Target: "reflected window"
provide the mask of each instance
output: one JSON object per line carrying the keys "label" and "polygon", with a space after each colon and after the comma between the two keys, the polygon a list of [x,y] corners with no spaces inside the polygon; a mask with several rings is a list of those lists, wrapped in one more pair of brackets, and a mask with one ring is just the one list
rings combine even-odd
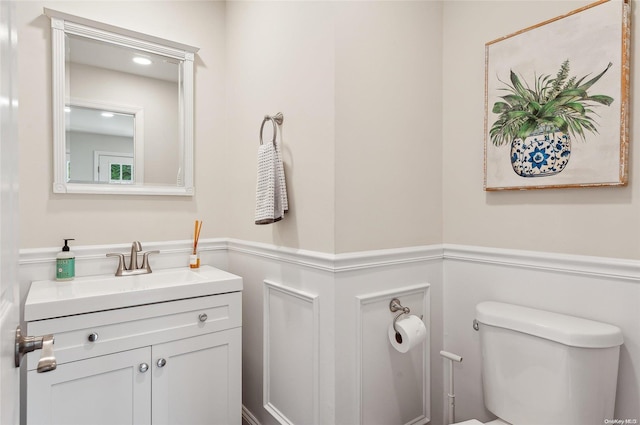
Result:
{"label": "reflected window", "polygon": [[128,164],[110,163],[110,176],[109,183],[114,183],[125,184],[132,183],[132,166]]}

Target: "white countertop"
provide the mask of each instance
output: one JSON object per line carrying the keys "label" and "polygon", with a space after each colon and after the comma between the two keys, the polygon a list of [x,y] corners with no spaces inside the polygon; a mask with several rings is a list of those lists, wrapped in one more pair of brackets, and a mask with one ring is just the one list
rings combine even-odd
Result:
{"label": "white countertop", "polygon": [[180,268],[158,270],[148,274],[118,277],[111,275],[81,277],[71,281],[58,281],[52,280],[32,282],[25,304],[24,313],[25,322],[134,306],[238,291],[242,290],[242,277],[208,266],[202,266],[198,269]]}

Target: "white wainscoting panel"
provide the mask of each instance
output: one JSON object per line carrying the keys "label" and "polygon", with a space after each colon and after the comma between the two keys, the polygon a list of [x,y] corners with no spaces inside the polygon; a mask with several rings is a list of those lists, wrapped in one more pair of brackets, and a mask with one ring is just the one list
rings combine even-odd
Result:
{"label": "white wainscoting panel", "polygon": [[318,386],[319,378],[319,316],[318,295],[311,294],[273,282],[264,280],[264,342],[263,391],[265,408],[280,424],[319,424]]}
{"label": "white wainscoting panel", "polygon": [[[249,425],[305,424],[393,424],[424,423],[430,416],[432,425],[446,424],[446,379],[438,353],[442,348],[464,356],[464,363],[455,365],[456,420],[475,418],[488,421],[494,417],[483,407],[478,333],[471,328],[476,303],[487,300],[496,300],[574,315],[617,325],[622,329],[625,341],[621,349],[615,418],[640,418],[640,261],[448,244],[342,254],[328,254],[234,239],[218,238],[200,241],[202,262],[240,275],[244,278],[243,305],[243,417]],[[394,315],[387,310],[390,298],[397,297],[415,313],[424,314],[429,332],[431,365],[422,372],[406,372],[408,363],[418,371],[421,365],[389,351],[387,327]],[[32,281],[53,278],[58,247],[20,250],[20,286],[22,304]],[[115,272],[116,260],[105,256],[109,252],[129,253],[131,243],[74,247],[77,277]],[[160,249],[160,254],[150,257],[153,269],[187,266],[192,241],[141,242],[144,250]],[[428,401],[422,414],[413,392],[407,397],[402,382],[419,388],[417,376],[428,382],[421,397]],[[419,282],[430,282],[427,290]]]}
{"label": "white wainscoting panel", "polygon": [[257,418],[253,415],[251,411],[249,411],[243,404],[242,409],[242,416],[243,424],[245,423],[248,425],[260,425],[260,423]]}
{"label": "white wainscoting panel", "polygon": [[[358,320],[357,355],[359,361],[358,390],[360,397],[360,424],[372,425],[379,424],[424,424],[430,421],[430,360],[429,356],[430,338],[430,303],[429,284],[424,284],[395,288],[391,290],[361,295],[357,297]],[[411,309],[410,314],[421,316],[427,328],[427,336],[426,340],[406,353],[399,353],[390,343],[388,337],[388,329],[398,313],[391,312],[389,306],[392,298],[398,298],[403,306]]]}

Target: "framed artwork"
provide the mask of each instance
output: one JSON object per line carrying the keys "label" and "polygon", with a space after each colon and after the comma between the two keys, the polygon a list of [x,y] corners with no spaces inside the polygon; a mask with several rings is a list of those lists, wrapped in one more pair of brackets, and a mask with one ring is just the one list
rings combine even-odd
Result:
{"label": "framed artwork", "polygon": [[629,78],[630,14],[629,0],[601,0],[566,14],[487,43],[485,47],[485,170],[484,190],[528,189],[623,185],[627,184]]}

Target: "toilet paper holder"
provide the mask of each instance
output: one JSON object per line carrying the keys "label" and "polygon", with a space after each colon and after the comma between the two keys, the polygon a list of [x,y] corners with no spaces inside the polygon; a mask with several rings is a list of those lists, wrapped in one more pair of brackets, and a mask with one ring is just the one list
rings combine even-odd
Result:
{"label": "toilet paper holder", "polygon": [[[393,328],[397,333],[396,322],[401,316],[405,314],[409,315],[411,311],[409,307],[404,307],[398,298],[393,298],[390,302],[389,307],[390,311],[395,313],[399,311],[401,312],[395,316],[393,323]],[[423,316],[421,314],[420,319],[422,320]]]}

